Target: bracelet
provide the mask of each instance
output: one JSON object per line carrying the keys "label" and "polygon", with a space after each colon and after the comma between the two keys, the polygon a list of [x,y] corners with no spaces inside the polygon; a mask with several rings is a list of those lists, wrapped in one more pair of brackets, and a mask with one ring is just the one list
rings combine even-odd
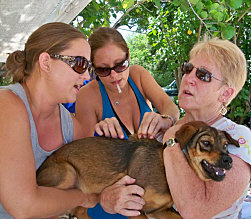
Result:
{"label": "bracelet", "polygon": [[171,120],[172,124],[171,126],[173,126],[175,123],[173,118],[169,115],[159,115],[163,118],[167,118]]}

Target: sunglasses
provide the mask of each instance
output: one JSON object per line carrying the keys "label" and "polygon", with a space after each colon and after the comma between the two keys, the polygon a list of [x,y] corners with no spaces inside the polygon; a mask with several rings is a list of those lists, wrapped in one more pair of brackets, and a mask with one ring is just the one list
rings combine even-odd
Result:
{"label": "sunglasses", "polygon": [[72,56],[62,55],[54,54],[50,54],[50,57],[60,60],[64,62],[70,66],[73,70],[79,74],[81,74],[85,73],[87,69],[90,71],[92,65],[91,64],[85,57],[81,56]]}
{"label": "sunglasses", "polygon": [[125,60],[115,65],[114,67],[110,68],[106,67],[104,68],[95,68],[94,66],[93,71],[97,76],[101,77],[105,77],[110,75],[112,70],[113,70],[117,73],[120,73],[126,70],[129,66],[130,62],[129,63],[129,59],[128,56]]}
{"label": "sunglasses", "polygon": [[213,78],[219,81],[223,82],[225,81],[215,78],[213,74],[207,70],[203,68],[198,68],[194,66],[192,65],[194,64],[184,62],[181,67],[181,70],[183,75],[186,74],[190,74],[192,72],[193,68],[194,68],[198,69],[196,71],[196,75],[199,80],[206,82],[211,82]]}

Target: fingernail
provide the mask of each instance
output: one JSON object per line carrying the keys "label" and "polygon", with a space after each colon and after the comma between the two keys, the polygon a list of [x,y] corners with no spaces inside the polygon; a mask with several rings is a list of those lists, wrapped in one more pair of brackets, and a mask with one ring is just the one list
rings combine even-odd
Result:
{"label": "fingernail", "polygon": [[142,136],[140,135],[138,135],[138,137],[140,140]]}
{"label": "fingernail", "polygon": [[154,136],[150,136],[150,139],[154,139]]}
{"label": "fingernail", "polygon": [[124,137],[124,135],[121,135],[120,138],[123,139]]}

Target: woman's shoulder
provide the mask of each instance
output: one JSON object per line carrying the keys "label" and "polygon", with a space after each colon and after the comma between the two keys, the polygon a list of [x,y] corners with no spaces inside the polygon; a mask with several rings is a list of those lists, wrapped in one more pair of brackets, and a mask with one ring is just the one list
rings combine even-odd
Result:
{"label": "woman's shoulder", "polygon": [[137,65],[132,65],[131,67],[130,65],[129,71],[130,69],[129,73],[131,77],[136,76],[142,74],[150,74],[143,66]]}
{"label": "woman's shoulder", "polygon": [[92,97],[96,97],[94,96],[98,95],[99,91],[99,86],[97,81],[95,80],[94,80],[90,82],[86,85],[82,87],[81,88],[78,94],[78,98],[79,97],[86,99]]}
{"label": "woman's shoulder", "polygon": [[251,130],[247,127],[245,125],[241,125],[234,122],[229,119],[225,118],[223,120],[222,118],[222,123],[217,127],[215,128],[220,128],[218,129],[226,131],[236,140],[237,140],[240,146],[240,147],[237,148],[237,147],[230,145],[229,146],[229,152],[234,155],[239,157],[243,160],[251,165]]}

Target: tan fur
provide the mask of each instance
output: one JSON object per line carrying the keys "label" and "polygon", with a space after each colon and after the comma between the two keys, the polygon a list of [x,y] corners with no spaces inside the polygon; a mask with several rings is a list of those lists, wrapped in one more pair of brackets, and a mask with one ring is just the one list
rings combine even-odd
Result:
{"label": "tan fur", "polygon": [[[142,210],[142,215],[135,217],[130,217],[136,219],[146,219],[148,215],[157,219],[181,219],[181,216],[172,208],[173,202],[166,180],[163,158],[163,145],[154,140],[144,139],[138,139],[133,135],[127,140],[114,139],[99,137],[94,137],[77,140],[70,143],[60,148],[49,157],[45,161],[37,171],[37,181],[38,185],[56,187],[63,189],[74,188],[78,188],[88,194],[94,193],[100,194],[104,188],[113,184],[127,174],[136,179],[136,184],[145,189],[145,194],[143,197],[146,203]],[[180,144],[181,148],[187,151],[186,156],[189,163],[203,181],[210,178],[202,171],[201,162],[204,159],[216,165],[221,158],[222,144],[228,141],[237,144],[229,136],[212,128],[201,122],[193,122],[182,126],[180,130],[176,133],[176,138]],[[87,209],[79,207],[71,211],[80,219],[91,219],[87,214]],[[205,146],[203,142],[208,140],[213,144],[212,151],[200,151]]]}

